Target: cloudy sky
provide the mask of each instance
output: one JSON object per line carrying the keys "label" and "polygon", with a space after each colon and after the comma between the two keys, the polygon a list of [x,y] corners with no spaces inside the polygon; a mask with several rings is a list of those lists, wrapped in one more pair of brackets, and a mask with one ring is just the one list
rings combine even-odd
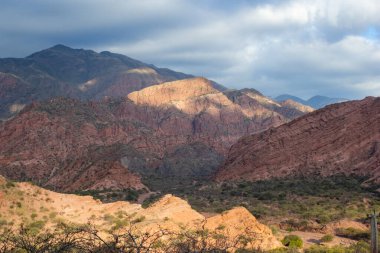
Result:
{"label": "cloudy sky", "polygon": [[24,57],[36,51],[58,44],[101,51],[106,50],[123,54],[155,65],[209,78],[231,88],[253,87],[272,97],[287,92],[304,98],[317,94],[337,97],[360,98],[369,95],[380,96],[380,0],[223,0],[82,0],[64,0],[60,1],[42,0],[27,1],[17,0],[1,0],[0,15],[0,57]]}

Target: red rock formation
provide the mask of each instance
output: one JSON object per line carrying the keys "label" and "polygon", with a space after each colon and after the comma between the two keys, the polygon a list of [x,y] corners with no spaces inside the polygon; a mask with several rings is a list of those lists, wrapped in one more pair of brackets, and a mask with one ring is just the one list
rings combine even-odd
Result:
{"label": "red rock formation", "polygon": [[[207,176],[204,172],[213,170],[230,147],[234,143],[242,136],[264,130],[270,127],[279,125],[289,120],[284,115],[270,110],[261,104],[272,102],[261,95],[243,97],[238,101],[233,101],[222,92],[216,90],[208,80],[201,78],[194,78],[157,85],[132,93],[125,99],[109,99],[99,102],[82,102],[72,99],[55,99],[41,103],[36,103],[26,108],[16,117],[0,125],[0,172],[9,177],[16,179],[31,179],[42,184],[59,190],[68,191],[109,187],[117,189],[131,187],[139,188],[143,187],[138,177],[130,172],[148,173],[161,166],[166,171],[176,171],[182,175],[189,175],[179,168],[167,168],[176,164],[172,161],[180,161],[187,166],[183,170],[192,170],[191,175],[200,174]],[[187,150],[195,154],[186,159],[198,159],[195,163],[187,162],[176,158]],[[210,153],[209,158],[195,155],[197,148]],[[165,167],[161,165],[163,160],[166,161]],[[211,170],[206,168],[212,166]]]}
{"label": "red rock formation", "polygon": [[306,115],[282,126],[243,138],[233,145],[224,164],[219,170],[216,175],[217,180],[228,180],[233,179],[256,180],[299,175],[319,175],[326,176],[344,173],[348,175],[350,174],[370,176],[372,180],[380,181],[380,98],[369,97],[363,100],[335,104]]}

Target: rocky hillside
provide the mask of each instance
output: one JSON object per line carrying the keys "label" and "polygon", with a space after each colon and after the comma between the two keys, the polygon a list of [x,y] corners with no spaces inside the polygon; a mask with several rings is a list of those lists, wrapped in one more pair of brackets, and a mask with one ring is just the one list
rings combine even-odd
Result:
{"label": "rocky hillside", "polygon": [[[132,92],[154,84],[192,77],[188,75],[141,62],[123,55],[106,52],[97,53],[91,50],[78,49],[74,49],[61,45],[55,46],[41,51],[24,58],[8,58],[0,59],[0,119],[9,117],[20,110],[24,106],[32,101],[49,99],[55,97],[60,96],[83,99],[100,99],[107,96],[114,97],[122,97]],[[213,82],[214,86],[221,90],[226,89],[222,86]]]}
{"label": "rocky hillside", "polygon": [[265,96],[257,90],[245,88],[241,90],[229,90],[224,92],[227,97],[232,101],[240,105],[241,107],[249,110],[253,108],[257,112],[261,112],[261,114],[267,115],[274,112],[288,119],[293,119],[303,115],[310,112],[314,111],[314,109],[292,100],[287,100],[278,102]]}
{"label": "rocky hillside", "polygon": [[[7,115],[14,114],[20,111],[25,105],[29,101],[27,97],[28,97],[28,90],[31,89],[30,85],[24,81],[20,78],[12,74],[6,73],[0,73],[0,119],[1,117],[1,112],[3,112]],[[33,100],[33,97],[29,98]]]}
{"label": "rocky hillside", "polygon": [[242,179],[247,180],[258,180],[279,177],[315,175],[327,176],[339,174],[367,176],[378,183],[380,179],[380,98],[369,97],[364,100],[340,103],[328,106],[320,110],[308,114],[282,126],[243,138],[233,145],[224,164],[219,170],[216,176],[218,180]]}
{"label": "rocky hillside", "polygon": [[0,173],[10,178],[20,180],[32,180],[44,186],[63,191],[106,189],[143,188],[138,174],[146,176],[154,174],[163,177],[172,176],[189,180],[200,177],[205,178],[212,174],[222,161],[230,146],[242,136],[262,131],[268,128],[280,125],[301,114],[301,111],[274,102],[260,94],[252,91],[240,91],[222,92],[215,89],[210,81],[202,78],[194,78],[155,85],[132,93],[125,98],[88,102],[72,99],[60,98],[42,102],[37,102],[23,109],[18,116],[11,119],[0,125]]}
{"label": "rocky hillside", "polygon": [[147,208],[144,208],[140,205],[122,201],[104,204],[88,196],[80,196],[69,194],[61,194],[43,189],[28,183],[16,183],[8,182],[0,176],[0,209],[1,213],[0,222],[2,228],[7,227],[17,228],[21,223],[27,228],[31,229],[35,235],[63,223],[74,224],[78,227],[90,223],[100,232],[104,239],[110,233],[120,234],[132,227],[134,233],[142,232],[153,233],[164,229],[174,233],[179,233],[183,230],[191,231],[201,229],[206,229],[220,233],[232,239],[239,235],[254,235],[253,240],[246,246],[250,248],[267,250],[282,246],[280,242],[274,237],[270,229],[256,220],[254,216],[243,207],[238,207],[215,216],[207,218],[197,212],[185,201],[177,197],[170,195],[165,196]]}

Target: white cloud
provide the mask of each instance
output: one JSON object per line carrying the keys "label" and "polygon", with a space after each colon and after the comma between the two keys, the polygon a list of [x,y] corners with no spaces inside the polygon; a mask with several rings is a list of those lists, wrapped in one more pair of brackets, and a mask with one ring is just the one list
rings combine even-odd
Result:
{"label": "white cloud", "polygon": [[375,96],[380,96],[380,78],[375,79],[377,80],[366,81],[368,82],[354,83],[352,86],[352,88],[357,90],[360,91],[364,90],[369,93],[366,95]]}
{"label": "white cloud", "polygon": [[0,11],[0,33],[5,38],[0,41],[0,53],[7,56],[11,53],[25,54],[58,43],[66,43],[71,46],[118,52],[152,63],[189,73],[213,78],[229,87],[242,87],[249,86],[260,89],[271,96],[284,92],[308,97],[317,93],[334,96],[363,97],[369,92],[379,94],[380,89],[378,85],[380,69],[380,42],[376,35],[380,30],[380,5],[378,0],[306,0],[272,1],[236,2],[226,1],[144,0],[139,1],[125,0],[113,0],[105,2],[100,0],[69,1],[59,1],[37,0],[30,4],[18,1],[5,0]]}

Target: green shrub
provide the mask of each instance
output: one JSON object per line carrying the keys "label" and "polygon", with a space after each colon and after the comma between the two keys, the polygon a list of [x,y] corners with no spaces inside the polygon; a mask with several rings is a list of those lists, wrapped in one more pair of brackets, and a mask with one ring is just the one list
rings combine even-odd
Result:
{"label": "green shrub", "polygon": [[56,218],[56,217],[58,213],[56,212],[53,212],[49,213],[49,218],[52,219]]}
{"label": "green shrub", "polygon": [[126,190],[125,191],[125,195],[126,193],[125,200],[128,201],[137,201],[139,196],[139,194],[136,190],[132,189],[128,189]]}
{"label": "green shrub", "polygon": [[341,228],[337,229],[336,234],[336,235],[347,238],[355,240],[367,240],[370,238],[370,234],[369,231],[357,229],[355,228],[350,227],[348,228]]}
{"label": "green shrub", "polygon": [[39,221],[35,221],[27,225],[27,227],[28,231],[32,234],[38,234],[45,225],[46,223],[46,221],[38,220]]}
{"label": "green shrub", "polygon": [[2,219],[0,219],[0,227],[7,225],[7,221]]}
{"label": "green shrub", "polygon": [[114,221],[115,217],[113,215],[109,214],[105,214],[103,217],[104,220],[111,223]]}
{"label": "green shrub", "polygon": [[353,250],[350,252],[357,253],[365,253],[370,252],[370,246],[367,242],[363,241],[359,241],[359,242],[351,246],[351,247],[349,248]]}
{"label": "green shrub", "polygon": [[143,201],[142,206],[143,208],[147,208],[153,204],[160,199],[163,195],[161,194],[155,194],[148,197],[148,198]]}
{"label": "green shrub", "polygon": [[113,230],[117,230],[122,228],[125,227],[126,227],[130,224],[129,219],[125,218],[126,219],[115,219],[114,222],[114,226],[112,228]]}
{"label": "green shrub", "polygon": [[331,242],[334,238],[334,236],[330,234],[327,234],[323,236],[320,240],[322,242]]}
{"label": "green shrub", "polygon": [[303,242],[301,238],[299,236],[295,235],[288,235],[284,237],[282,241],[281,241],[283,245],[292,248],[302,248],[303,244]]}
{"label": "green shrub", "polygon": [[316,245],[314,245],[309,248],[305,250],[305,253],[344,253],[348,252],[348,249],[344,247],[340,246],[336,246],[331,248],[324,246]]}
{"label": "green shrub", "polygon": [[279,228],[276,226],[270,226],[270,228],[272,232],[273,235],[277,235],[279,232]]}
{"label": "green shrub", "polygon": [[5,186],[6,188],[10,188],[15,187],[15,183],[11,181],[7,181],[6,185]]}
{"label": "green shrub", "polygon": [[132,221],[131,223],[136,224],[134,223],[139,223],[145,220],[145,216],[141,216],[137,218]]}
{"label": "green shrub", "polygon": [[322,215],[318,215],[316,221],[320,224],[326,224],[330,222],[331,222],[332,219],[331,216],[330,216],[326,214],[320,214]]}
{"label": "green shrub", "polygon": [[128,214],[124,211],[120,211],[122,210],[118,211],[115,213],[115,214],[117,218],[121,219],[126,216],[128,216]]}
{"label": "green shrub", "polygon": [[361,241],[347,247],[341,246],[337,246],[329,247],[318,245],[314,245],[309,248],[305,250],[305,253],[366,253],[370,252],[370,248],[368,243]]}

